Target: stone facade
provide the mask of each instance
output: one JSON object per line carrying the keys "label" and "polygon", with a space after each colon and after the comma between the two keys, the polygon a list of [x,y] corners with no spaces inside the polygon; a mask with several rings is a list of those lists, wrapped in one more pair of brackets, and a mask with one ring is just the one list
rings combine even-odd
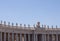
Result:
{"label": "stone facade", "polygon": [[29,24],[27,28],[26,26],[25,23],[23,27],[21,23],[19,27],[17,23],[16,22],[16,26],[14,26],[13,22],[11,26],[9,21],[7,26],[5,20],[3,25],[2,21],[1,20],[0,27],[0,41],[60,41],[60,28],[57,28],[57,25],[55,29],[55,26],[54,29],[52,25],[52,28],[49,28],[49,26],[44,25],[43,24],[41,28],[40,23],[41,22],[37,22],[37,23],[36,27],[35,24],[33,27],[29,27],[31,26]]}

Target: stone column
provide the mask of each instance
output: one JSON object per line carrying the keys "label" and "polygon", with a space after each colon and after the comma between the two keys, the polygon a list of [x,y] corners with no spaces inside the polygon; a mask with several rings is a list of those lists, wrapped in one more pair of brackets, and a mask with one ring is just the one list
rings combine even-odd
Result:
{"label": "stone column", "polygon": [[26,34],[24,34],[24,41],[26,41]]}
{"label": "stone column", "polygon": [[8,41],[10,41],[10,33],[8,33]]}
{"label": "stone column", "polygon": [[1,31],[0,33],[0,41],[1,41]]}
{"label": "stone column", "polygon": [[30,34],[28,34],[28,41],[30,41]]}
{"label": "stone column", "polygon": [[22,41],[22,34],[20,32],[20,41]]}
{"label": "stone column", "polygon": [[45,41],[46,41],[46,33],[45,35]]}
{"label": "stone column", "polygon": [[36,33],[36,41],[38,41],[38,38]]}
{"label": "stone column", "polygon": [[54,40],[53,37],[54,37],[52,33],[52,41]]}
{"label": "stone column", "polygon": [[6,32],[4,32],[4,41],[6,41]]}
{"label": "stone column", "polygon": [[42,34],[42,41],[45,41],[45,34]]}
{"label": "stone column", "polygon": [[49,33],[48,35],[48,41],[49,41]]}
{"label": "stone column", "polygon": [[58,41],[58,34],[56,34],[56,41]]}
{"label": "stone column", "polygon": [[42,41],[46,41],[46,34],[42,34]]}
{"label": "stone column", "polygon": [[55,41],[55,37],[52,33],[52,41]]}
{"label": "stone column", "polygon": [[32,34],[32,41],[35,41],[35,34]]}
{"label": "stone column", "polygon": [[18,33],[16,33],[16,41],[18,41]]}
{"label": "stone column", "polygon": [[34,35],[33,39],[34,37],[34,41],[35,41],[35,32]]}
{"label": "stone column", "polygon": [[53,41],[53,33],[52,35],[52,41]]}
{"label": "stone column", "polygon": [[1,33],[1,41],[2,41],[2,31]]}
{"label": "stone column", "polygon": [[14,41],[14,33],[12,33],[12,41]]}

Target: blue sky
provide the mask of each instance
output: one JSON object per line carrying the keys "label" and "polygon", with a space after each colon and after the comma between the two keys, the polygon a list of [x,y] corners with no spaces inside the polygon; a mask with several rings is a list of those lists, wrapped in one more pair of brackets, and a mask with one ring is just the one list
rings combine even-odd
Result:
{"label": "blue sky", "polygon": [[41,25],[43,24],[46,25],[44,24],[52,26],[50,25],[53,25],[55,26],[56,25],[60,26],[60,0],[0,0],[0,20],[7,21],[8,22],[10,22],[13,23],[11,22],[15,23],[16,23],[16,22],[20,24],[20,23],[25,24],[30,24],[31,25],[36,24],[37,21],[40,21]]}

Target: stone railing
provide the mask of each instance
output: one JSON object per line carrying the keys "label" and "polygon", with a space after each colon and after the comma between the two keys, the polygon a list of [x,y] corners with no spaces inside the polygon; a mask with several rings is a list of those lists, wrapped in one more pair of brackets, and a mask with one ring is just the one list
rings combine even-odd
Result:
{"label": "stone railing", "polygon": [[[1,20],[0,24],[0,28],[4,27],[8,28],[12,28],[21,29],[25,29],[36,30],[34,29],[38,27],[34,25],[32,26],[34,27],[30,27],[29,23],[27,27],[25,23],[23,27],[21,23],[19,26],[17,22],[14,26],[14,23],[11,24],[11,26],[9,21],[6,25],[6,21],[2,22]],[[56,27],[51,26],[51,27],[44,25],[40,26],[40,28],[42,28],[46,30],[60,30],[60,27],[59,29],[56,24]]]}
{"label": "stone railing", "polygon": [[27,27],[25,23],[23,27],[21,23],[19,26],[17,22],[14,26],[14,23],[11,24],[11,26],[9,21],[6,25],[6,21],[2,22],[1,20],[0,24],[0,28],[9,28],[20,29],[26,29],[31,30],[35,30],[35,25],[32,26],[34,27],[30,27],[29,23]]}
{"label": "stone railing", "polygon": [[46,30],[60,30],[60,28],[58,28],[57,24],[54,28],[53,25],[51,27],[44,25],[42,25],[41,28],[44,28]]}

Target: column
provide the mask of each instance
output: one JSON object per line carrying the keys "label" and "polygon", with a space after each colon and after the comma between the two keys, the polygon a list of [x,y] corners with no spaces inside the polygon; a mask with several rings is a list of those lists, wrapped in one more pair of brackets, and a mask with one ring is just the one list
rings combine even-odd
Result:
{"label": "column", "polygon": [[1,31],[0,33],[0,41],[1,41]]}
{"label": "column", "polygon": [[52,41],[55,41],[55,36],[56,35],[52,34]]}
{"label": "column", "polygon": [[22,34],[20,32],[20,41],[22,41]]}
{"label": "column", "polygon": [[28,41],[30,41],[30,34],[28,34]]}
{"label": "column", "polygon": [[52,36],[52,41],[54,40],[53,37],[53,33]]}
{"label": "column", "polygon": [[36,41],[38,41],[38,38],[36,33]]}
{"label": "column", "polygon": [[32,41],[35,41],[35,34],[32,34]]}
{"label": "column", "polygon": [[58,34],[56,34],[56,41],[58,41]]}
{"label": "column", "polygon": [[2,31],[1,33],[1,41],[2,41]]}
{"label": "column", "polygon": [[4,32],[4,41],[6,41],[6,32]]}
{"label": "column", "polygon": [[14,41],[14,33],[12,33],[12,41]]}
{"label": "column", "polygon": [[42,41],[44,41],[44,34],[42,34]]}
{"label": "column", "polygon": [[45,41],[46,41],[46,33],[45,35]]}
{"label": "column", "polygon": [[10,33],[8,33],[8,41],[10,41]]}
{"label": "column", "polygon": [[35,41],[35,33],[33,39],[34,37],[34,41]]}
{"label": "column", "polygon": [[26,41],[26,34],[24,34],[24,41]]}
{"label": "column", "polygon": [[53,41],[53,33],[52,35],[52,41]]}
{"label": "column", "polygon": [[18,33],[16,33],[16,41],[18,41]]}
{"label": "column", "polygon": [[49,33],[48,35],[48,41],[49,41]]}

